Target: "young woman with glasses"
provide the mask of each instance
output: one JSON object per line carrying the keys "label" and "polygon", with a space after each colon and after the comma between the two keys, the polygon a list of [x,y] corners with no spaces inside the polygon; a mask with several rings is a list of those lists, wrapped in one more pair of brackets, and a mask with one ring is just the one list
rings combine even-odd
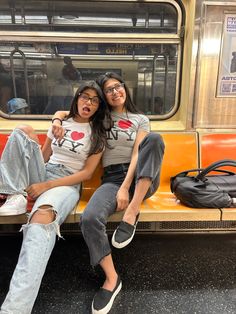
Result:
{"label": "young woman with glasses", "polygon": [[[115,269],[112,258],[110,245],[106,231],[106,224],[109,216],[116,211],[125,210],[123,218],[120,224],[112,236],[112,245],[117,248],[123,248],[131,242],[134,235],[139,216],[140,206],[143,200],[151,196],[157,189],[159,184],[161,167],[164,151],[164,144],[160,135],[156,133],[150,133],[150,126],[148,118],[139,112],[132,101],[128,88],[122,78],[115,73],[107,73],[98,78],[97,81],[104,93],[110,112],[113,123],[113,127],[107,133],[108,146],[105,150],[102,157],[104,170],[104,174],[102,178],[102,184],[93,194],[84,211],[81,218],[81,227],[84,238],[89,248],[91,265],[93,266],[100,265],[104,271],[106,278],[102,287],[95,296],[92,305],[92,314],[98,313],[101,314],[108,313],[112,306],[114,300],[121,288],[121,280]],[[64,116],[62,112],[56,116]]]}
{"label": "young woman with glasses", "polygon": [[[56,235],[60,236],[60,226],[73,209],[80,197],[81,182],[90,178],[99,162],[107,142],[103,121],[107,110],[100,87],[93,81],[81,85],[74,97],[69,114],[63,121],[55,119],[47,134],[46,140],[41,152],[37,137],[31,126],[21,125],[14,130],[9,138],[2,155],[0,167],[0,193],[8,195],[6,201],[0,208],[0,215],[10,215],[26,213],[27,195],[36,200],[27,223],[22,226],[23,234],[23,242],[18,262],[11,280],[9,291],[1,307],[0,314],[6,314],[31,313],[35,300],[37,296],[45,269],[55,243]],[[60,122],[65,132],[63,138],[59,141],[53,136],[53,128]]]}

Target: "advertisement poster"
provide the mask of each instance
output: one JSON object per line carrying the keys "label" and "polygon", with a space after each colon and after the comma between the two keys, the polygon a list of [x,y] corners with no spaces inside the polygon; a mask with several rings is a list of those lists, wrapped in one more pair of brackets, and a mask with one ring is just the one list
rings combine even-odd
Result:
{"label": "advertisement poster", "polygon": [[236,14],[226,14],[225,16],[222,45],[221,56],[219,70],[218,82],[217,91],[217,97],[235,97],[236,93]]}

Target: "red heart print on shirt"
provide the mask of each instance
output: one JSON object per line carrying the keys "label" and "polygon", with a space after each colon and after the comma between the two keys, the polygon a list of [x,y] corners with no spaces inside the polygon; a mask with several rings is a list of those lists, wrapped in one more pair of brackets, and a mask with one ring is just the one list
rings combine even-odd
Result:
{"label": "red heart print on shirt", "polygon": [[82,132],[73,131],[71,134],[71,136],[72,140],[76,141],[81,139],[86,135]]}
{"label": "red heart print on shirt", "polygon": [[128,129],[130,126],[131,128],[132,122],[129,120],[119,120],[118,122],[118,126],[122,129]]}

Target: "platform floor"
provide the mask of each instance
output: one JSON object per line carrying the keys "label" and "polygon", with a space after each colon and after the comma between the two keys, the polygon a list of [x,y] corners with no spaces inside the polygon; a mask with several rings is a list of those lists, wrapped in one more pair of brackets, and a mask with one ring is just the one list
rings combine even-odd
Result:
{"label": "platform floor", "polygon": [[[114,304],[110,314],[236,314],[236,234],[212,234],[162,235],[136,235],[132,243],[126,248],[122,250],[114,249],[114,259],[123,280],[123,287]],[[57,242],[46,271],[37,300],[34,307],[33,314],[90,314],[91,302],[94,294],[104,280],[100,269],[93,270],[89,265],[89,258],[87,248],[81,236],[65,236],[65,241],[61,240]],[[21,243],[21,235],[15,236],[0,236],[1,255],[0,270],[0,305],[7,292],[10,278],[16,263]]]}

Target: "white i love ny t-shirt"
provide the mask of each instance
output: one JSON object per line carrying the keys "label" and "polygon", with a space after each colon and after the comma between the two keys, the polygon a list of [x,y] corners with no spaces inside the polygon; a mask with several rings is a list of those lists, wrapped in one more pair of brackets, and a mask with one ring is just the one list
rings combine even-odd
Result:
{"label": "white i love ny t-shirt", "polygon": [[103,155],[103,166],[106,167],[112,165],[123,163],[129,163],[131,159],[133,148],[138,131],[141,130],[148,132],[150,131],[150,125],[148,117],[142,114],[129,113],[119,113],[111,112],[111,116],[113,121],[114,121],[114,125],[111,130],[107,132],[107,141],[111,148],[107,147]]}
{"label": "white i love ny t-shirt", "polygon": [[67,120],[63,121],[62,125],[65,130],[64,138],[59,142],[55,139],[52,133],[52,127],[49,128],[47,135],[52,141],[51,147],[52,149],[52,154],[50,157],[49,162],[55,164],[62,164],[70,169],[74,173],[80,170],[84,167],[85,161],[87,160],[91,145],[91,127],[89,123],[79,123],[74,121],[72,117]]}

